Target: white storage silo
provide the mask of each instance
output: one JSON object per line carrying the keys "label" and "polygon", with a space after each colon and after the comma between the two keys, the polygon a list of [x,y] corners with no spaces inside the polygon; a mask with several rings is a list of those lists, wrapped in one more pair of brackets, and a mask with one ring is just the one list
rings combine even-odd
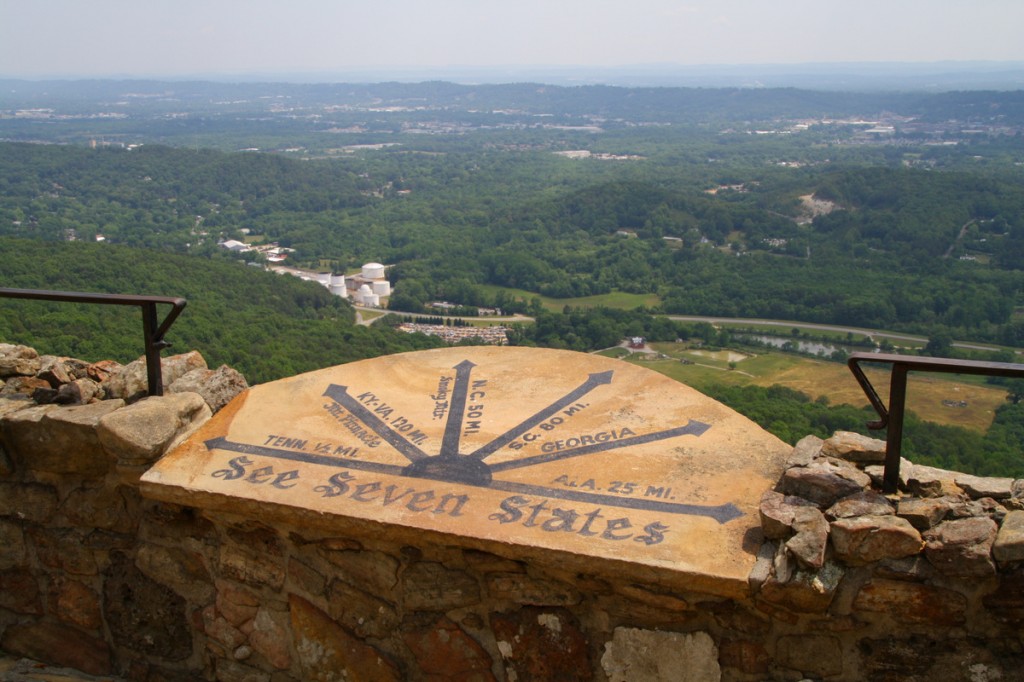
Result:
{"label": "white storage silo", "polygon": [[332,294],[347,298],[347,291],[344,274],[332,274],[330,280],[330,284],[329,288]]}
{"label": "white storage silo", "polygon": [[383,264],[372,262],[362,265],[362,278],[371,280],[382,279],[385,277],[385,270]]}
{"label": "white storage silo", "polygon": [[362,284],[359,288],[355,297],[356,302],[363,305],[370,305],[369,300],[373,295],[370,286],[367,284]]}
{"label": "white storage silo", "polygon": [[379,296],[390,296],[390,283],[386,280],[377,280],[372,282],[372,293]]}

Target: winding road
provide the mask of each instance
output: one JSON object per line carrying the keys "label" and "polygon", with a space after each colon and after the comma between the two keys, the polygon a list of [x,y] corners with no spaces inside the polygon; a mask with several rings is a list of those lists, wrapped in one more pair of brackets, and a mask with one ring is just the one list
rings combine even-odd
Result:
{"label": "winding road", "polygon": [[[925,337],[894,332],[864,328],[804,322],[753,318],[736,318],[703,316],[665,315],[668,319],[684,322],[706,322],[712,324],[749,324],[789,329],[796,328],[842,333],[859,334],[876,338],[883,337],[890,340],[926,344],[929,339]],[[485,319],[489,322],[530,322],[534,319],[524,314],[504,317],[479,317],[457,318],[469,321]],[[1002,349],[996,345],[967,342],[952,342],[954,347],[970,350],[997,351]],[[364,308],[355,305],[357,324],[369,324],[376,316],[364,321],[360,311],[390,314],[396,312],[377,308]],[[1023,350],[1016,350],[1016,355],[1024,354]]]}

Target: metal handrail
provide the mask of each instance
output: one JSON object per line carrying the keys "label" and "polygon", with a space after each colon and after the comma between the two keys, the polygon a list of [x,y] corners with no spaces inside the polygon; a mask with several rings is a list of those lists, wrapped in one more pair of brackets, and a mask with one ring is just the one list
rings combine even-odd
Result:
{"label": "metal handrail", "polygon": [[[139,306],[142,310],[144,343],[147,372],[148,396],[159,396],[163,394],[160,352],[172,344],[164,340],[164,336],[187,303],[186,299],[178,297],[108,294],[43,290],[0,288],[0,297],[22,299],[45,300],[49,301]],[[157,324],[157,304],[170,304],[172,308],[163,321]]]}
{"label": "metal handrail", "polygon": [[[887,429],[885,463],[883,481],[883,492],[888,493],[896,492],[899,480],[903,425],[905,410],[907,375],[912,370],[936,373],[949,373],[1024,378],[1024,364],[907,356],[895,354],[855,353],[848,357],[848,366],[880,418],[867,424],[868,428],[874,430]],[[859,365],[866,362],[891,364],[892,368],[890,378],[889,405],[885,405]]]}

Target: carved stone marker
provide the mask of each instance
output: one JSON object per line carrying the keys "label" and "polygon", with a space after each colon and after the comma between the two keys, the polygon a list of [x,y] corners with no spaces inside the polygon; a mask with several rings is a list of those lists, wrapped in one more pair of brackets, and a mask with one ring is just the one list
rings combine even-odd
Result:
{"label": "carved stone marker", "polygon": [[761,536],[757,505],[763,492],[775,485],[790,447],[734,411],[690,388],[654,372],[609,358],[564,351],[500,347],[461,347],[389,356],[343,365],[253,387],[234,400],[191,439],[158,462],[142,479],[146,496],[196,507],[274,518],[402,541],[428,540],[474,547],[505,556],[546,559],[575,572],[625,571],[652,577],[651,568],[670,585],[698,587],[728,596],[743,593]]}

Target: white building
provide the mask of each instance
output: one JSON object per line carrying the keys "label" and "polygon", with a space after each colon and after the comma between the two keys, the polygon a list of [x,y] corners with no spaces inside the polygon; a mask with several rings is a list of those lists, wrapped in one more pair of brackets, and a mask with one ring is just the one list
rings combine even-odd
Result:
{"label": "white building", "polygon": [[389,296],[391,292],[390,282],[385,278],[386,270],[385,266],[379,263],[372,262],[362,265],[361,274],[346,278],[346,286],[350,293],[354,304],[376,307],[381,306],[381,299]]}
{"label": "white building", "polygon": [[252,249],[245,243],[235,240],[227,240],[220,243],[220,246],[234,252],[244,252]]}

